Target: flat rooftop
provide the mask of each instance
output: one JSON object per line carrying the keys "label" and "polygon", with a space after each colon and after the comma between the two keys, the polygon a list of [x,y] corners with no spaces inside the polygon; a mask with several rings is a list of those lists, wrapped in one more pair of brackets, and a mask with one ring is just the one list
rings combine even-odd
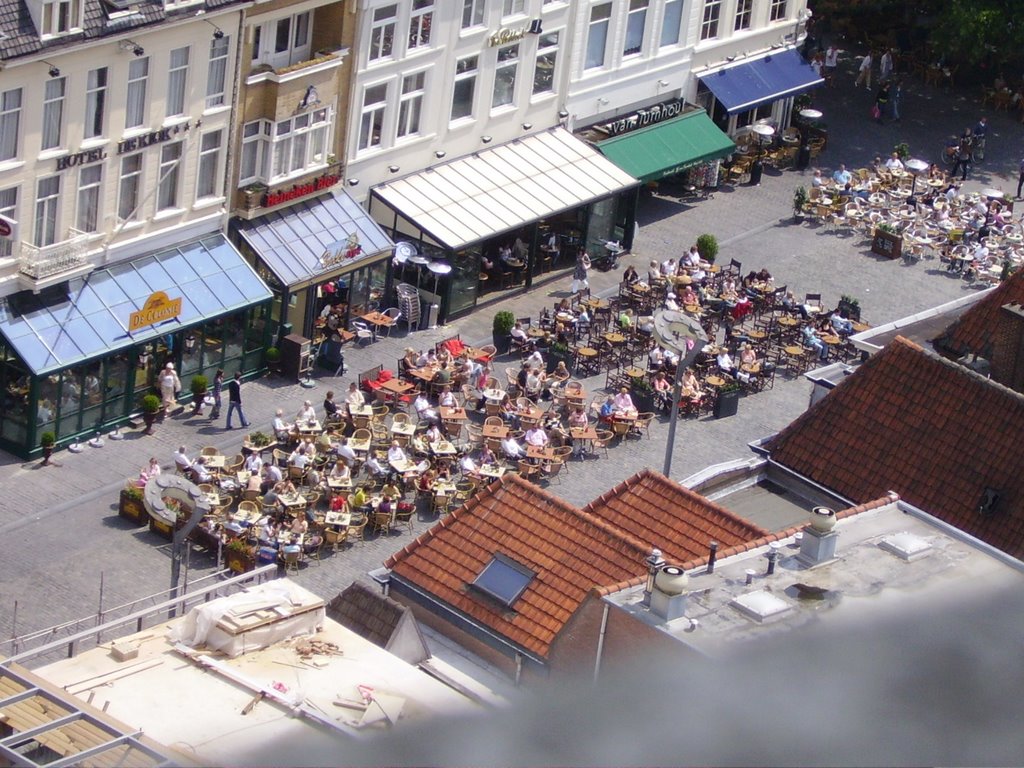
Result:
{"label": "flat rooftop", "polygon": [[[881,620],[919,609],[943,610],[989,597],[1002,588],[1020,589],[1024,582],[1024,564],[940,524],[901,501],[896,501],[840,520],[835,527],[838,536],[835,560],[810,568],[797,558],[800,548],[795,536],[718,561],[712,575],[702,568],[689,572],[689,595],[684,617],[667,622],[641,605],[642,587],[624,590],[604,598],[639,621],[663,631],[699,653],[715,656],[728,654],[744,642],[781,635],[808,625],[827,622],[830,628],[855,625],[861,630]],[[774,549],[780,554],[774,575],[767,575],[767,554]],[[746,584],[748,570],[753,572],[751,583]]]}
{"label": "flat rooftop", "polygon": [[[260,650],[245,651],[233,658],[205,648],[186,648],[170,638],[173,629],[188,618],[184,617],[114,641],[120,647],[138,647],[138,656],[119,662],[109,644],[36,670],[40,677],[101,708],[158,741],[185,751],[203,765],[295,765],[297,744],[301,744],[302,760],[318,764],[345,764],[347,748],[353,760],[363,760],[367,750],[360,742],[391,729],[426,724],[430,719],[482,713],[482,706],[326,617],[319,632],[277,642]],[[317,597],[286,579],[273,584],[285,583],[306,602]],[[310,639],[324,652],[308,654]],[[366,707],[363,692],[371,694],[375,702]],[[387,711],[394,723],[381,717]]]}

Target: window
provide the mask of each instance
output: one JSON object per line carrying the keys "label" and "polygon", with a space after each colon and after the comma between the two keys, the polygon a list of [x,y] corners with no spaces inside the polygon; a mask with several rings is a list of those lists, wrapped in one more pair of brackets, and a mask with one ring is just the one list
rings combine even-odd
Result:
{"label": "window", "polygon": [[61,143],[65,89],[65,77],[50,78],[45,84],[43,112],[41,149],[45,150],[59,147]]}
{"label": "window", "polygon": [[331,110],[323,108],[276,123],[274,131],[274,144],[273,161],[270,175],[273,179],[288,176],[326,163],[327,134],[331,123]]}
{"label": "window", "polygon": [[674,45],[679,44],[683,5],[683,0],[666,0],[664,11],[664,18],[662,26],[660,44],[664,46]]}
{"label": "window", "polygon": [[483,25],[484,9],[485,0],[464,0],[462,19],[462,29]]}
{"label": "window", "polygon": [[157,197],[157,211],[178,208],[180,171],[180,162],[182,158],[183,142],[165,143],[161,148],[159,170]]}
{"label": "window", "polygon": [[371,29],[370,42],[369,61],[390,58],[392,55],[397,13],[397,5],[390,5],[374,10]]}
{"label": "window", "polygon": [[770,21],[777,21],[785,19],[787,12],[787,0],[772,0],[770,7]]}
{"label": "window", "polygon": [[21,88],[0,92],[0,161],[11,160],[16,158],[18,154],[18,147],[22,93]]}
{"label": "window", "polygon": [[43,13],[41,33],[43,37],[60,35],[68,33],[81,27],[81,0],[54,0],[43,3]]}
{"label": "window", "polygon": [[397,137],[403,137],[419,133],[420,120],[425,86],[425,72],[408,75],[403,78],[398,120]]}
{"label": "window", "polygon": [[96,232],[99,215],[99,207],[102,178],[102,163],[82,167],[79,173],[79,182],[77,204],[76,228],[83,232]]}
{"label": "window", "polygon": [[276,69],[286,67],[307,60],[310,54],[310,13],[309,11],[262,24],[254,28],[253,35],[252,60],[253,64],[266,64]]}
{"label": "window", "polygon": [[749,29],[751,25],[752,5],[754,0],[737,0],[735,20],[734,27],[734,31]]}
{"label": "window", "polygon": [[57,241],[57,224],[58,204],[60,192],[60,176],[51,176],[37,180],[37,188],[35,218],[34,244],[38,247],[49,246]]}
{"label": "window", "polygon": [[213,197],[219,194],[218,182],[220,174],[222,138],[222,131],[218,130],[203,134],[201,138],[199,160],[197,175],[197,198]]}
{"label": "window", "polygon": [[128,129],[142,126],[145,120],[149,57],[133,58],[129,63],[128,84],[127,91],[125,128]]}
{"label": "window", "polygon": [[409,49],[428,46],[430,41],[434,0],[414,0],[410,19],[409,42]]}
{"label": "window", "polygon": [[185,114],[185,98],[190,51],[187,46],[170,51],[170,67],[168,75],[168,94],[165,115],[169,116]]}
{"label": "window", "polygon": [[627,19],[626,36],[623,51],[623,55],[639,54],[642,50],[648,4],[650,0],[630,0],[628,15]]}
{"label": "window", "polygon": [[[0,190],[0,215],[13,221],[17,221],[17,211],[18,187],[13,187]],[[0,238],[0,258],[7,258],[13,255],[13,241],[9,238]]]}
{"label": "window", "polygon": [[525,0],[503,0],[503,8],[502,15],[505,17],[525,13]]}
{"label": "window", "polygon": [[478,56],[472,56],[461,59],[456,62],[451,118],[453,120],[472,116],[474,111],[475,89],[478,67]]}
{"label": "window", "polygon": [[538,43],[538,51],[534,76],[533,93],[537,94],[552,91],[553,89],[559,37],[559,32],[542,34]]}
{"label": "window", "polygon": [[536,576],[535,572],[506,556],[496,552],[490,561],[471,583],[472,587],[507,607],[511,607],[527,588]]}
{"label": "window", "polygon": [[365,89],[364,93],[358,144],[358,149],[362,150],[381,146],[383,122],[387,103],[387,84],[379,84]]}
{"label": "window", "polygon": [[269,156],[266,150],[269,142],[271,123],[265,120],[257,120],[244,125],[243,129],[242,150],[240,166],[240,181],[244,183],[253,180],[264,180],[268,178],[268,168]]}
{"label": "window", "polygon": [[103,129],[108,69],[104,67],[89,71],[87,76],[86,113],[83,135],[85,139],[103,136]]}
{"label": "window", "polygon": [[610,2],[591,7],[585,63],[585,70],[604,66],[607,39],[608,35],[612,5]]}
{"label": "window", "polygon": [[513,104],[515,96],[515,89],[519,60],[519,44],[515,44],[498,48],[492,107],[498,107]]}
{"label": "window", "polygon": [[139,195],[141,187],[142,153],[131,154],[121,158],[118,204],[118,217],[120,221],[134,220],[137,216],[137,210],[139,203]]}
{"label": "window", "polygon": [[210,45],[210,49],[206,98],[206,109],[225,105],[225,98],[226,76],[230,37],[225,35],[220,38],[213,38]]}
{"label": "window", "polygon": [[700,38],[702,40],[712,39],[718,37],[718,29],[721,6],[721,0],[704,0],[704,7]]}

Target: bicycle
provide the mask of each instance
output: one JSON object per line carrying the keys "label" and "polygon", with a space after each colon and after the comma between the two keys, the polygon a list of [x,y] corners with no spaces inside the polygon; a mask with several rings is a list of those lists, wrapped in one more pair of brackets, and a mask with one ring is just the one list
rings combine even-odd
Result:
{"label": "bicycle", "polygon": [[[944,142],[940,156],[943,163],[948,166],[954,165],[959,157],[959,151],[958,140],[955,136]],[[957,142],[951,144],[950,141]]]}
{"label": "bicycle", "polygon": [[975,162],[978,162],[984,160],[985,154],[986,139],[984,135],[980,136],[975,135],[973,158]]}

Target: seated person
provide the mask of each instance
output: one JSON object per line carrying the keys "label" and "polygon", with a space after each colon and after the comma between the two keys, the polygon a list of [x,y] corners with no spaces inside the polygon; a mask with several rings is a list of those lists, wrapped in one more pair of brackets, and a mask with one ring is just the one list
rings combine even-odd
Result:
{"label": "seated person", "polygon": [[535,425],[526,432],[524,439],[527,445],[539,448],[543,448],[547,447],[549,440],[548,435],[539,425]]}
{"label": "seated person", "polygon": [[624,272],[622,278],[623,282],[627,285],[633,285],[639,281],[639,277],[635,268],[631,265],[629,265]]}
{"label": "seated person", "polygon": [[180,474],[184,474],[191,469],[193,463],[192,460],[187,457],[186,448],[183,444],[173,454],[174,462],[177,470]]}
{"label": "seated person", "polygon": [[261,472],[264,463],[260,454],[255,451],[249,451],[246,456],[243,462],[243,469],[250,472],[250,473],[257,474]]}
{"label": "seated person", "polygon": [[304,534],[308,532],[308,523],[304,515],[297,515],[292,521],[289,529],[292,534]]}
{"label": "seated person", "polygon": [[520,417],[515,404],[511,398],[505,398],[500,405],[500,416],[508,423],[515,428],[518,428],[520,423]]}
{"label": "seated person", "polygon": [[363,406],[365,403],[365,398],[362,392],[360,391],[356,382],[352,382],[349,387],[349,391],[346,397],[346,404],[349,406]]}
{"label": "seated person", "polygon": [[684,306],[700,305],[700,299],[692,284],[685,286],[681,297],[681,301]]}
{"label": "seated person", "polygon": [[677,295],[673,292],[667,292],[664,304],[665,309],[673,311],[677,311],[680,310],[680,306],[677,302]]}
{"label": "seated person", "polygon": [[599,421],[603,424],[611,424],[615,413],[614,400],[613,396],[608,395],[599,410]]}
{"label": "seated person", "polygon": [[632,308],[625,307],[619,314],[617,321],[620,329],[628,333],[634,327],[635,323]]}
{"label": "seated person", "polygon": [[416,490],[422,493],[428,493],[432,491],[436,478],[436,474],[434,470],[428,468],[427,470],[420,474],[416,481]]}
{"label": "seated person", "polygon": [[521,322],[517,320],[514,325],[510,333],[512,339],[519,343],[521,345],[527,345],[530,341],[529,337],[525,329],[523,329]]}
{"label": "seated person", "polygon": [[367,473],[374,477],[384,477],[390,474],[390,469],[382,464],[375,454],[371,453],[364,465]]}
{"label": "seated person", "polygon": [[211,483],[213,479],[212,475],[205,464],[206,460],[204,456],[200,456],[193,462],[191,470],[195,483]]}
{"label": "seated person", "polygon": [[465,454],[459,461],[460,470],[466,475],[474,475],[480,470],[476,462],[470,454]]}
{"label": "seated person", "polygon": [[354,511],[366,511],[369,506],[369,497],[365,490],[362,486],[359,486],[349,497],[348,501],[351,509]]}
{"label": "seated person", "polygon": [[289,465],[300,469],[304,469],[310,464],[310,458],[307,454],[306,443],[300,443],[289,457],[288,462]]}
{"label": "seated person", "polygon": [[402,360],[406,371],[412,369],[419,367],[419,355],[413,347],[406,347]]}
{"label": "seated person", "polygon": [[393,480],[389,480],[381,489],[381,495],[386,500],[397,503],[402,497],[402,492]]}
{"label": "seated person", "polygon": [[837,310],[831,314],[830,319],[831,324],[836,333],[842,336],[849,336],[853,331],[853,325],[851,321]]}
{"label": "seated person", "polygon": [[439,405],[445,407],[454,408],[458,407],[458,402],[450,386],[446,385],[443,388],[439,396]]}
{"label": "seated person", "polygon": [[689,400],[693,403],[698,403],[704,394],[700,387],[700,383],[692,369],[688,369],[684,372],[681,384],[681,395]]}
{"label": "seated person", "polygon": [[429,445],[435,445],[441,442],[445,438],[437,423],[433,423],[424,434],[424,438]]}
{"label": "seated person", "polygon": [[263,492],[262,485],[262,478],[260,473],[251,473],[243,490],[262,493]]}
{"label": "seated person", "polygon": [[317,419],[317,414],[310,400],[305,400],[303,405],[299,410],[296,417],[296,423],[304,423],[315,422]]}
{"label": "seated person", "polygon": [[652,385],[655,401],[661,410],[666,411],[671,408],[672,398],[671,392],[672,386],[667,377],[664,371],[658,371],[655,375]]}
{"label": "seated person", "polygon": [[501,440],[501,450],[507,457],[513,460],[517,460],[521,458],[525,458],[526,454],[521,445],[510,435]]}
{"label": "seated person", "polygon": [[725,374],[731,376],[735,373],[735,365],[726,347],[721,347],[718,349],[717,360],[717,364],[720,371]]}
{"label": "seated person", "polygon": [[408,459],[406,454],[400,443],[395,439],[388,450],[388,462],[393,465],[397,465],[404,466]]}
{"label": "seated person", "polygon": [[280,482],[283,480],[283,473],[279,467],[272,463],[268,463],[264,465],[262,472],[263,481],[261,484],[261,492],[266,494]]}
{"label": "seated person", "polygon": [[484,444],[480,451],[478,460],[480,465],[483,466],[492,465],[498,463],[497,457],[495,455],[488,445]]}
{"label": "seated person", "polygon": [[431,405],[429,400],[425,394],[421,392],[414,401],[413,406],[417,413],[419,420],[434,423],[439,421],[438,413]]}
{"label": "seated person", "polygon": [[348,442],[348,438],[341,438],[340,442],[334,445],[334,452],[342,462],[350,468],[355,464],[357,457],[355,452]]}
{"label": "seated person", "polygon": [[275,416],[272,422],[272,429],[278,442],[286,443],[290,440],[294,425],[285,421],[283,417],[283,409],[278,408],[276,412]]}
{"label": "seated person", "polygon": [[614,397],[612,403],[614,415],[635,415],[637,411],[630,396],[628,387],[621,387],[619,391]]}
{"label": "seated person", "polygon": [[302,549],[299,543],[300,540],[298,535],[293,535],[288,542],[283,546],[282,551],[285,555],[292,554],[301,554]]}
{"label": "seated person", "polygon": [[351,471],[348,465],[343,461],[336,461],[328,476],[329,479],[335,481],[351,481]]}
{"label": "seated person", "polygon": [[812,324],[806,324],[802,330],[803,345],[809,347],[817,352],[819,359],[823,361],[827,358],[827,348],[824,342],[819,336]]}

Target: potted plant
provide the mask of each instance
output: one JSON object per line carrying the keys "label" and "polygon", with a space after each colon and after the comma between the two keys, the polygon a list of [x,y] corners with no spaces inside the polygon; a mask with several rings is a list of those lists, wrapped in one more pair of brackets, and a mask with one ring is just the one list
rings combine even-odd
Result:
{"label": "potted plant", "polygon": [[208,390],[208,379],[202,375],[196,375],[191,378],[190,388],[194,398],[193,411],[193,415],[201,415],[205,397]]}
{"label": "potted plant", "polygon": [[268,189],[267,185],[260,182],[255,182],[248,185],[243,189],[244,201],[244,207],[249,210],[253,210],[262,206],[264,197]]}
{"label": "potted plant", "polygon": [[636,409],[641,413],[648,413],[655,411],[655,405],[654,390],[650,383],[646,377],[636,377],[631,380],[631,398]]}
{"label": "potted plant", "polygon": [[255,548],[239,538],[233,538],[227,542],[224,548],[225,559],[227,567],[231,570],[237,573],[243,573],[255,568],[256,560]]}
{"label": "potted plant", "polygon": [[719,248],[716,237],[706,233],[699,236],[696,241],[696,245],[701,259],[709,263],[713,264],[717,255]]}
{"label": "potted plant", "polygon": [[157,395],[151,393],[146,395],[142,399],[142,403],[143,417],[146,425],[145,434],[152,434],[152,426],[162,408],[162,403],[160,399]]}
{"label": "potted plant", "polygon": [[906,142],[902,142],[894,146],[893,151],[896,152],[900,160],[905,162],[906,160],[910,158],[910,153],[909,146]]}
{"label": "potted plant", "polygon": [[148,514],[143,502],[143,489],[138,486],[135,481],[129,480],[121,490],[118,509],[118,515],[139,524],[147,522]]}
{"label": "potted plant", "polygon": [[902,235],[899,229],[889,222],[881,222],[876,227],[873,234],[871,249],[874,253],[894,259],[899,258],[902,253]]}
{"label": "potted plant", "polygon": [[856,322],[860,322],[861,312],[858,299],[844,294],[841,296],[837,310],[842,314],[852,321]]}
{"label": "potted plant", "polygon": [[492,327],[492,341],[499,355],[508,353],[511,346],[511,331],[515,323],[515,316],[511,311],[503,310],[498,312],[494,315]]}
{"label": "potted plant", "polygon": [[42,465],[47,467],[50,463],[50,461],[56,440],[55,434],[51,431],[44,431],[40,437],[40,444],[42,449],[43,457]]}
{"label": "potted plant", "polygon": [[280,372],[281,364],[281,354],[278,348],[273,346],[266,349],[265,354],[265,359],[268,369],[275,374]]}
{"label": "potted plant", "polygon": [[244,441],[244,447],[254,450],[259,450],[265,448],[270,445],[272,441],[271,437],[261,431],[257,430],[248,434]]}
{"label": "potted plant", "polygon": [[801,185],[795,190],[793,198],[793,208],[795,220],[799,221],[803,217],[804,210],[809,198],[806,188]]}
{"label": "potted plant", "polygon": [[735,415],[738,410],[738,403],[741,393],[741,385],[735,381],[728,381],[725,385],[721,386],[718,391],[713,410],[713,414],[716,419]]}
{"label": "potted plant", "polygon": [[557,367],[559,361],[564,362],[567,369],[572,370],[573,355],[568,345],[564,342],[556,340],[550,343],[546,356],[546,372],[550,375]]}

